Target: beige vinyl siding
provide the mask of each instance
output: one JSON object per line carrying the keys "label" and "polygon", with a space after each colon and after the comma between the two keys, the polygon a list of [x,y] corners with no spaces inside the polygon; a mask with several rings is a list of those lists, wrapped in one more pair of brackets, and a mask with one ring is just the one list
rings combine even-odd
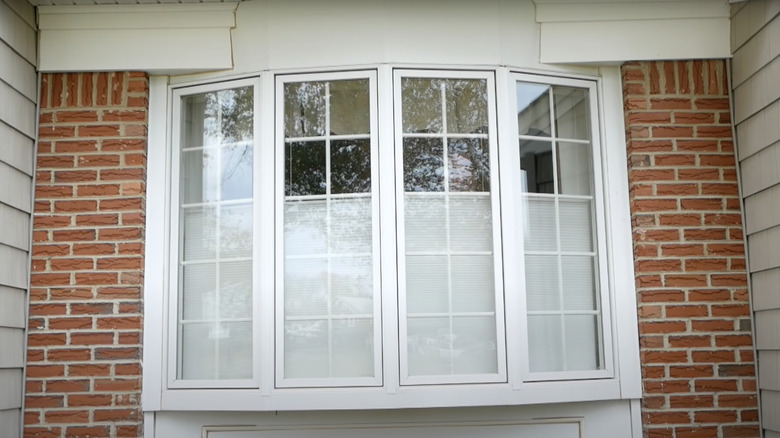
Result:
{"label": "beige vinyl siding", "polygon": [[748,260],[751,278],[751,293],[755,322],[755,342],[758,355],[759,390],[761,399],[762,423],[766,438],[780,438],[780,376],[780,242],[780,0],[752,0],[734,6],[732,11],[731,34],[733,56],[732,71],[737,148],[741,177],[742,194],[744,198],[745,229],[748,241]]}
{"label": "beige vinyl siding", "polygon": [[0,188],[0,251],[0,389],[0,427],[3,437],[19,438],[21,429],[23,392],[24,346],[27,298],[29,278],[29,256],[34,161],[37,79],[35,67],[37,42],[33,7],[24,0],[0,0]]}

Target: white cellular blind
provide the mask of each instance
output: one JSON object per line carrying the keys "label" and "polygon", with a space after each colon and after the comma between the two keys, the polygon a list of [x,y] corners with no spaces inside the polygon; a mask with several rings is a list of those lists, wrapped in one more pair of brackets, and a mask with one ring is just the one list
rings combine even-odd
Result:
{"label": "white cellular blind", "polygon": [[252,86],[185,96],[183,100],[180,131],[179,225],[178,274],[179,293],[177,378],[184,380],[206,380],[247,379],[252,377],[253,337],[252,328],[253,276],[252,272],[253,198],[252,187],[254,106]]}

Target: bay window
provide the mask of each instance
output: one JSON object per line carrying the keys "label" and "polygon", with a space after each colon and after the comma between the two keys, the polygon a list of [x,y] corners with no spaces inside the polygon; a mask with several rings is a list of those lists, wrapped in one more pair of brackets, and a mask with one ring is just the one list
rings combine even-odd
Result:
{"label": "bay window", "polygon": [[568,384],[619,385],[614,364],[613,323],[596,81],[514,73],[505,69],[472,71],[379,68],[374,70],[280,74],[174,89],[171,140],[168,346],[167,389],[232,390],[243,397],[264,396],[251,409],[328,408],[313,400],[325,394],[339,407],[363,408],[533,403],[531,394],[556,387],[565,402]]}

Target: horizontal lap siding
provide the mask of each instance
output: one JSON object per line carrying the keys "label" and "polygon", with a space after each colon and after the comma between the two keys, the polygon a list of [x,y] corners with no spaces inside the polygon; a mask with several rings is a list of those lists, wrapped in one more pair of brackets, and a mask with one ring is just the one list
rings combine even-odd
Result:
{"label": "horizontal lap siding", "polygon": [[780,438],[780,321],[780,223],[780,128],[780,2],[773,0],[754,0],[734,7],[732,20],[733,78],[733,89],[735,107],[736,145],[739,161],[748,245],[748,264],[751,277],[751,290],[755,322],[755,336],[758,355],[758,385],[761,402],[763,427],[768,438]]}
{"label": "horizontal lap siding", "polygon": [[622,68],[626,120],[630,192],[638,305],[643,387],[642,411],[645,436],[651,438],[725,437],[759,437],[755,372],[748,297],[743,234],[732,136],[726,62],[721,60],[665,62],[637,62],[624,64]]}
{"label": "horizontal lap siding", "polygon": [[36,56],[36,36],[33,8],[24,0],[0,0],[0,188],[0,249],[0,389],[0,436],[12,438],[20,437],[24,356],[24,342],[26,321],[25,310],[29,276],[30,221],[32,206],[33,161],[36,111],[36,88],[37,77],[34,64]]}

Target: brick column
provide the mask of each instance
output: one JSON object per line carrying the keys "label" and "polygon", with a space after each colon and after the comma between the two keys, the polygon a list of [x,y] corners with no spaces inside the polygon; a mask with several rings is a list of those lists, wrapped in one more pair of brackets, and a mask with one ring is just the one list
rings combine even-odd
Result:
{"label": "brick column", "polygon": [[25,423],[25,437],[141,437],[142,433],[140,402],[143,254],[148,78],[144,73],[112,73],[44,74],[42,80],[35,204]]}
{"label": "brick column", "polygon": [[630,193],[639,308],[640,340],[644,392],[643,419],[646,437],[758,437],[756,387],[743,238],[729,107],[726,63],[722,61],[671,62],[627,63],[622,68],[627,136]]}

